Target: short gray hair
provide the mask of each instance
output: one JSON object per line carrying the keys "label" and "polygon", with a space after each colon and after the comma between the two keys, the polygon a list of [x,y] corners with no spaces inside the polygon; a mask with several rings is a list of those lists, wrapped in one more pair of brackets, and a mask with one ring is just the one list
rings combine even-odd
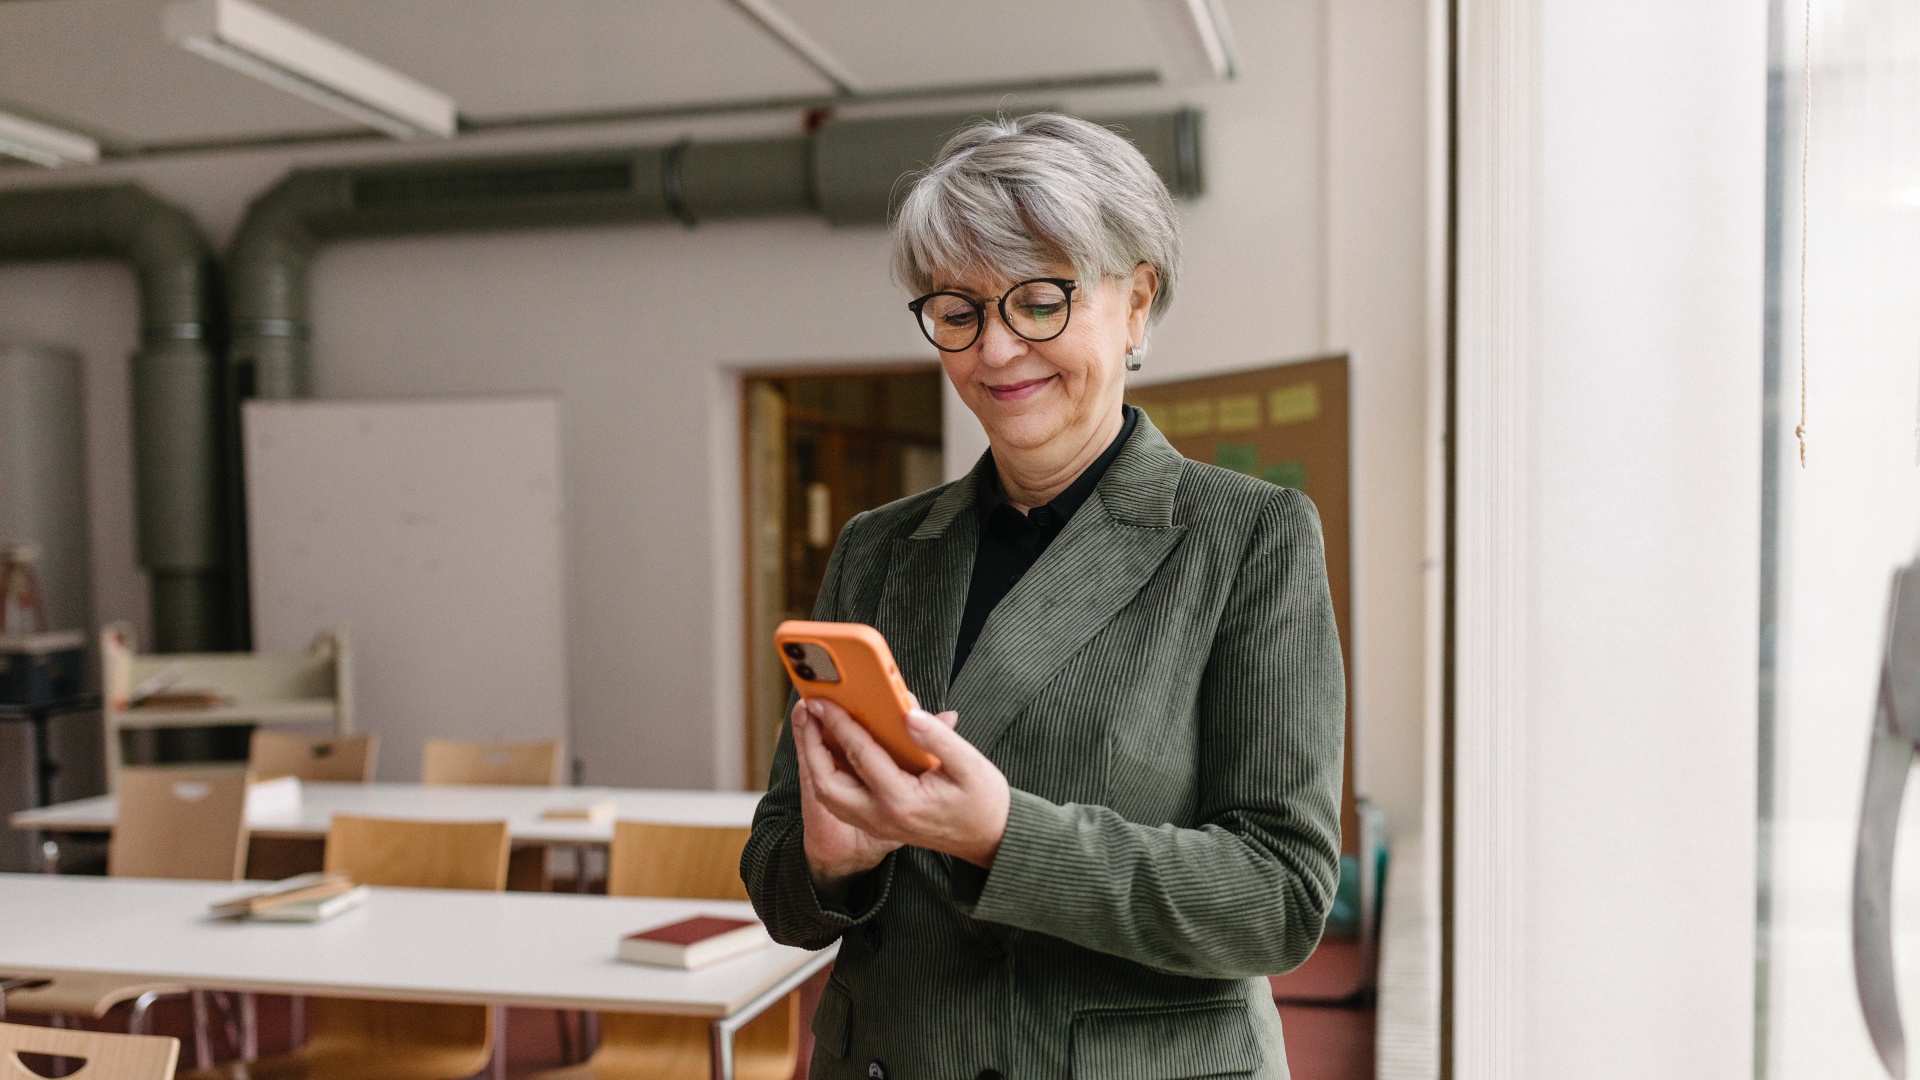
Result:
{"label": "short gray hair", "polygon": [[1085,120],[1052,112],[978,122],[952,136],[900,205],[894,236],[895,276],[918,293],[933,290],[937,276],[985,273],[1021,278],[1045,274],[1048,264],[1066,260],[1088,284],[1102,277],[1126,275],[1144,261],[1159,273],[1159,286],[1148,317],[1157,322],[1171,302],[1182,253],[1172,196],[1139,149],[1115,132]]}

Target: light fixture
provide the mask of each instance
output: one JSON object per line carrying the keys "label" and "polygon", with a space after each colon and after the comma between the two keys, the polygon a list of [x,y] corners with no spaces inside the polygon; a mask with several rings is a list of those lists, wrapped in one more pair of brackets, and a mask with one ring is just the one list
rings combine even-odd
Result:
{"label": "light fixture", "polygon": [[169,5],[164,19],[167,39],[195,53],[403,140],[424,136],[453,137],[458,125],[456,105],[448,96],[246,0],[185,0]]}
{"label": "light fixture", "polygon": [[1237,52],[1221,0],[1150,0],[1144,7],[1155,24],[1176,76],[1227,81],[1238,74]]}
{"label": "light fixture", "polygon": [[92,138],[0,111],[0,154],[47,167],[97,163],[100,156],[100,144]]}

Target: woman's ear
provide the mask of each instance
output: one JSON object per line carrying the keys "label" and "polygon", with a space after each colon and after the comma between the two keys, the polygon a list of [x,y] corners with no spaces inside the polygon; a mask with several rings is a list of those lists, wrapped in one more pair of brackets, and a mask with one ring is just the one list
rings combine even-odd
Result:
{"label": "woman's ear", "polygon": [[1138,263],[1130,276],[1127,298],[1127,317],[1130,343],[1144,343],[1147,319],[1159,285],[1159,274],[1153,266],[1145,262]]}

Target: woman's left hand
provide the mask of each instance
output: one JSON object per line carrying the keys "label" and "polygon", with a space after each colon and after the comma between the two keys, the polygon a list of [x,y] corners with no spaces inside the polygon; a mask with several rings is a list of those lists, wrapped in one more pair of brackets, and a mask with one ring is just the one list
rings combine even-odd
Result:
{"label": "woman's left hand", "polygon": [[[878,837],[949,854],[990,869],[1005,830],[1010,804],[1009,783],[996,765],[952,729],[957,714],[935,716],[917,708],[907,714],[909,736],[941,761],[939,766],[917,776],[902,769],[859,723],[833,702],[815,699],[803,703],[820,723],[803,727],[798,752],[807,756],[819,803],[841,820]],[[823,729],[841,750],[839,760],[819,735]]]}

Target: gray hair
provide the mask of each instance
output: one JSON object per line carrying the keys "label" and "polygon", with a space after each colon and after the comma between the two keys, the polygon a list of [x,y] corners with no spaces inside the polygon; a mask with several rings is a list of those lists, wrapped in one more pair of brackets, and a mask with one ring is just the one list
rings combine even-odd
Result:
{"label": "gray hair", "polygon": [[1049,264],[1066,260],[1084,282],[1128,274],[1143,261],[1159,272],[1159,286],[1148,315],[1156,323],[1172,301],[1181,255],[1176,213],[1168,189],[1139,150],[1116,132],[1084,120],[1054,112],[977,122],[949,139],[929,168],[919,176],[901,206],[894,233],[894,274],[919,293],[933,290],[937,276],[983,273],[1021,278],[1044,274]]}

